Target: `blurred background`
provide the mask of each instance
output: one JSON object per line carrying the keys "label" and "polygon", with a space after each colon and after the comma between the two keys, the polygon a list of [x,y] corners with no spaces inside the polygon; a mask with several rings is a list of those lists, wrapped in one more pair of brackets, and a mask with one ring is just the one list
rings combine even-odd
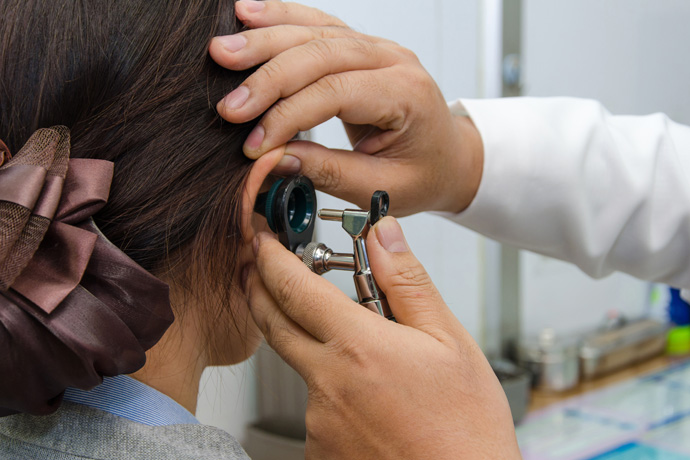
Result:
{"label": "blurred background", "polygon": [[[690,39],[690,3],[686,0],[351,0],[303,0],[307,4],[337,16],[358,31],[391,39],[414,51],[441,88],[447,100],[512,96],[571,96],[598,99],[614,114],[647,114],[662,111],[677,121],[690,125],[690,61],[687,50]],[[623,318],[650,318],[667,323],[668,290],[618,273],[602,280],[592,280],[572,266],[543,256],[510,250],[434,215],[427,214],[401,219],[411,247],[429,271],[451,309],[491,358],[516,358],[518,341],[536,339],[537,348],[567,342]],[[305,402],[301,388],[286,371],[271,363],[270,351],[263,350],[259,357],[234,368],[211,369],[204,376],[197,415],[201,421],[226,429],[242,441],[253,442],[247,427],[283,412],[298,412]],[[338,120],[312,130],[311,140],[336,148],[350,148]],[[317,239],[342,252],[351,252],[351,239],[334,223],[319,223]],[[326,275],[347,293],[354,293],[350,274]],[[330,197],[319,196],[319,207],[342,208],[349,206]],[[542,458],[582,458],[571,452],[570,456]],[[561,343],[553,337],[568,339]]]}

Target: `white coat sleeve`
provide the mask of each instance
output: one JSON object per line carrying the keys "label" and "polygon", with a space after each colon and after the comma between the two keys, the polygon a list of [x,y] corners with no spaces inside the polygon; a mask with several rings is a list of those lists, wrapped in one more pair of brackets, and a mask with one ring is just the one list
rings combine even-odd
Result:
{"label": "white coat sleeve", "polygon": [[574,263],[592,277],[603,277],[614,271],[625,272],[642,279],[663,282],[682,289],[690,289],[690,127],[675,123],[663,114],[644,116],[612,116],[596,101],[568,98],[517,98],[489,100],[461,100],[480,132],[484,145],[484,170],[478,193],[469,207],[461,213],[447,216],[458,223],[504,243]]}

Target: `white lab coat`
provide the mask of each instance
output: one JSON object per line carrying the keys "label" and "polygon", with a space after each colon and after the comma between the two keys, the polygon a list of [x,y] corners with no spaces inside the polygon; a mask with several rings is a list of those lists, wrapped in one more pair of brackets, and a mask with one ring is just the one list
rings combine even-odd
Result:
{"label": "white lab coat", "polygon": [[614,271],[621,271],[643,279],[662,282],[683,289],[690,289],[690,127],[673,122],[663,114],[644,116],[613,116],[596,101],[567,98],[516,98],[492,100],[461,100],[478,129],[484,142],[484,170],[478,193],[469,207],[462,213],[448,217],[465,226],[501,242],[574,263],[592,277],[603,277]]}

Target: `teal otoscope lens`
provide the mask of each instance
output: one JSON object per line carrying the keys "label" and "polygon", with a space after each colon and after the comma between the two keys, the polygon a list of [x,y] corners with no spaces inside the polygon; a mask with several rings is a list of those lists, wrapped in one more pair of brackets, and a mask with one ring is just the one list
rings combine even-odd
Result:
{"label": "teal otoscope lens", "polygon": [[311,181],[306,176],[292,176],[275,181],[268,192],[259,194],[256,201],[254,210],[266,217],[270,229],[278,235],[279,239],[285,247],[294,252],[311,241],[313,236],[317,204],[316,192]]}
{"label": "teal otoscope lens", "polygon": [[301,233],[308,227],[312,220],[314,213],[314,199],[311,191],[304,184],[300,184],[291,191],[287,205],[288,221],[291,229],[296,233]]}

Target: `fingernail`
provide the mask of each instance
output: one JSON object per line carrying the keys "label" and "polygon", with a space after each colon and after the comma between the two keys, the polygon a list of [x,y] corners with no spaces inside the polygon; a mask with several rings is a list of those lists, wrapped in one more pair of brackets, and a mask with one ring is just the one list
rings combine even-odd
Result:
{"label": "fingernail", "polygon": [[409,249],[401,228],[397,220],[391,217],[386,217],[375,224],[376,237],[383,247],[388,251],[392,253],[400,253],[407,252]]}
{"label": "fingernail", "polygon": [[245,145],[249,150],[253,151],[257,151],[261,146],[263,142],[265,135],[265,128],[261,125],[257,125],[247,138]]}
{"label": "fingernail", "polygon": [[248,99],[250,94],[249,88],[244,86],[240,86],[227,95],[223,100],[221,104],[228,110],[236,110],[243,106]]}
{"label": "fingernail", "polygon": [[285,176],[299,173],[301,169],[301,163],[300,159],[294,156],[290,155],[285,155],[276,166],[272,172],[278,175],[285,175]]}
{"label": "fingernail", "polygon": [[247,43],[247,39],[242,35],[231,35],[227,36],[222,36],[217,38],[225,49],[230,52],[236,52],[244,48]]}
{"label": "fingernail", "polygon": [[251,0],[240,0],[237,4],[245,8],[246,12],[253,13],[261,11],[265,8],[265,4],[263,1]]}

